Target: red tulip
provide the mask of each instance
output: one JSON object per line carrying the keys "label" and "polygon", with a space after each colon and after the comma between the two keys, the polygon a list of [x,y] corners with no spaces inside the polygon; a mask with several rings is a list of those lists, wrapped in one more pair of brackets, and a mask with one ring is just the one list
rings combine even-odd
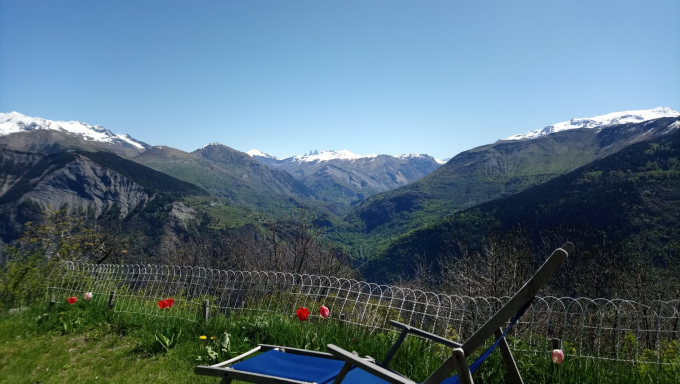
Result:
{"label": "red tulip", "polygon": [[306,321],[308,318],[310,311],[305,307],[301,307],[297,310],[296,314],[299,320],[304,321]]}
{"label": "red tulip", "polygon": [[167,304],[167,307],[170,308],[174,305],[174,301],[176,301],[172,298],[169,298],[165,300]]}
{"label": "red tulip", "polygon": [[168,308],[168,303],[164,300],[158,302],[158,305],[160,309]]}
{"label": "red tulip", "polygon": [[329,309],[327,307],[322,305],[320,308],[320,316],[325,319],[329,317],[330,313]]}
{"label": "red tulip", "polygon": [[553,350],[551,354],[552,360],[555,364],[559,364],[558,365],[562,363],[564,359],[564,354],[562,350],[556,349],[554,350]]}
{"label": "red tulip", "polygon": [[68,301],[69,305],[71,305],[75,304],[77,302],[77,298],[74,296],[72,297],[67,298],[67,303]]}

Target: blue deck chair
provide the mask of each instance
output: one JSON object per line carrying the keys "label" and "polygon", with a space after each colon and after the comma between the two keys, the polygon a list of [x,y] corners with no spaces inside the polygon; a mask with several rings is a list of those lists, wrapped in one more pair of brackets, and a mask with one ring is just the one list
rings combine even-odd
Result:
{"label": "blue deck chair", "polygon": [[[343,384],[415,384],[414,382],[389,369],[389,363],[403,341],[409,333],[435,341],[453,349],[453,354],[422,384],[473,384],[472,375],[499,344],[506,364],[514,384],[523,383],[504,336],[529,306],[533,297],[563,263],[574,248],[570,242],[561,248],[556,250],[524,286],[503,307],[463,344],[458,343],[410,326],[391,320],[392,325],[403,330],[383,362],[377,362],[369,357],[362,358],[331,344],[326,347],[330,353],[318,352],[263,344],[235,358],[210,366],[198,366],[194,369],[196,374],[223,378],[222,384],[228,384],[235,380],[259,384]],[[497,339],[493,345],[468,368],[466,358],[481,346],[494,333]],[[510,319],[510,323],[504,331],[500,327]],[[458,372],[457,376],[448,377],[454,370]],[[254,355],[246,360],[242,359]]]}
{"label": "blue deck chair", "polygon": [[[415,382],[389,369],[388,363],[408,333],[412,333],[453,348],[453,354],[429,376],[422,384],[473,384],[472,375],[499,345],[512,382],[516,384],[523,383],[505,336],[531,304],[531,302],[540,289],[560,267],[574,250],[574,245],[568,242],[555,251],[521,289],[477,331],[464,343],[460,344],[403,324],[392,322],[392,324],[403,329],[397,341],[382,364],[368,363],[359,359],[354,355],[332,344],[327,345],[327,350],[338,359],[345,361],[346,365],[333,382],[335,384],[415,384]],[[467,358],[495,334],[496,341],[474,362],[468,367]],[[502,327],[509,319],[510,323],[503,331]],[[457,375],[448,377],[455,370]]]}

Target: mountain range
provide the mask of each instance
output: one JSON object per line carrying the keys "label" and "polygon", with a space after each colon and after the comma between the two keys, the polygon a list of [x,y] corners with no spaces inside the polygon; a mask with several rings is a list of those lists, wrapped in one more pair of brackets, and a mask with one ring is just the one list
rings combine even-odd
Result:
{"label": "mountain range", "polygon": [[544,241],[546,235],[557,234],[579,245],[581,250],[575,259],[570,261],[570,268],[582,268],[592,273],[608,274],[613,264],[632,261],[627,259],[609,260],[601,255],[632,255],[638,264],[652,266],[661,266],[679,262],[677,253],[680,247],[680,120],[668,124],[668,118],[647,125],[663,126],[664,133],[650,140],[633,143],[617,152],[601,158],[553,179],[510,196],[489,201],[461,211],[399,236],[380,255],[362,265],[362,272],[369,281],[390,282],[413,275],[418,264],[428,265],[437,270],[439,261],[461,251],[456,245],[463,241],[469,252],[483,245],[476,243],[484,236],[507,233],[514,230],[525,231],[535,244]]}
{"label": "mountain range", "polygon": [[[532,186],[540,184],[600,158],[610,155],[636,142],[651,140],[666,134],[677,127],[679,113],[666,111],[665,114],[674,116],[646,120],[641,115],[638,123],[619,123],[599,126],[595,129],[567,129],[548,134],[520,140],[501,140],[460,153],[434,172],[409,185],[369,197],[356,206],[345,218],[352,231],[363,233],[366,239],[396,236],[430,222],[443,218],[456,212],[484,202],[512,195]],[[628,112],[618,113],[625,116]]]}
{"label": "mountain range", "polygon": [[[511,228],[516,222],[535,230],[555,227],[563,214],[567,224],[615,234],[622,243],[643,238],[656,240],[655,250],[674,242],[678,233],[662,229],[676,224],[676,211],[660,200],[677,201],[677,163],[676,150],[680,115],[672,109],[661,107],[649,110],[617,112],[591,118],[573,119],[465,151],[444,162],[423,154],[361,156],[348,151],[317,150],[282,160],[254,149],[244,153],[219,143],[211,143],[190,153],[166,146],[154,146],[98,126],[77,122],[64,122],[28,117],[15,112],[0,114],[0,218],[0,238],[6,243],[19,236],[23,222],[35,220],[46,206],[75,208],[93,217],[104,216],[134,224],[152,240],[167,224],[179,229],[189,220],[196,220],[216,231],[260,222],[262,215],[277,214],[300,207],[315,211],[329,239],[347,250],[370,279],[387,281],[409,271],[418,256],[432,263],[448,235],[463,225],[483,231]],[[620,203],[625,204],[612,220],[590,215]],[[644,230],[635,215],[643,215],[652,230]],[[628,192],[625,199],[615,200],[616,188]],[[576,217],[594,221],[583,225]]]}
{"label": "mountain range", "polygon": [[363,156],[355,154],[347,150],[338,151],[328,150],[320,151],[316,150],[304,155],[291,157],[280,160],[273,156],[265,154],[257,150],[252,150],[247,152],[250,156],[271,168],[286,171],[302,182],[319,196],[325,202],[334,203],[337,208],[333,211],[338,213],[343,211],[351,205],[356,203],[373,194],[390,190],[408,184],[425,176],[438,168],[444,162],[425,154],[408,154],[396,156],[384,155],[371,155]]}
{"label": "mountain range", "polygon": [[111,152],[177,178],[197,185],[233,204],[256,209],[273,210],[277,207],[290,207],[311,203],[314,208],[333,214],[339,214],[348,211],[351,205],[372,194],[389,190],[416,180],[438,168],[441,162],[427,155],[409,155],[393,156],[385,155],[359,156],[347,151],[322,151],[280,160],[255,150],[247,154],[222,144],[214,142],[192,152],[188,152],[165,146],[153,146],[135,139],[128,135],[116,134],[102,127],[74,121],[55,121],[25,116],[16,112],[0,113],[0,148],[46,154],[58,153],[65,150],[102,151]]}

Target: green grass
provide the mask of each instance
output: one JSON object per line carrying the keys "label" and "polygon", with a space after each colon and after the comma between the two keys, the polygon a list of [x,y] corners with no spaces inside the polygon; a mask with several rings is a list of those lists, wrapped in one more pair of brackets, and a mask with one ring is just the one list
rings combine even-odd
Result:
{"label": "green grass", "polygon": [[[209,322],[192,322],[170,318],[127,314],[115,314],[107,310],[104,303],[79,301],[75,306],[59,305],[51,310],[39,305],[21,313],[0,317],[0,383],[210,383],[218,383],[220,379],[196,376],[193,372],[199,355],[205,356],[205,346],[215,346],[216,341],[200,340],[200,335],[221,337],[226,331],[230,336],[229,352],[222,358],[239,355],[260,343],[272,344],[323,351],[328,342],[381,360],[397,336],[391,333],[366,329],[334,321],[315,318],[303,323],[292,316],[270,314],[242,313],[226,316],[217,315]],[[675,383],[680,381],[680,364],[662,366],[611,362],[568,357],[561,366],[553,365],[547,351],[541,354],[516,352],[515,357],[526,383]],[[448,355],[450,350],[414,337],[408,337],[390,366],[414,380],[423,381]],[[474,377],[478,383],[504,383],[509,380],[497,350]],[[179,336],[176,345],[167,351],[156,340],[156,333]],[[671,357],[680,360],[680,351],[670,350]]]}

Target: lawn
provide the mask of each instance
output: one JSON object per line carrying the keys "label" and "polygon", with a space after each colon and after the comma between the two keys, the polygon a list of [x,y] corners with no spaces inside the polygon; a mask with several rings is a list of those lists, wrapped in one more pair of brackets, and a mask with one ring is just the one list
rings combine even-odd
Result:
{"label": "lawn", "polygon": [[[353,326],[331,319],[325,320],[315,317],[304,323],[291,315],[243,313],[214,317],[210,322],[178,320],[170,317],[113,313],[102,304],[80,300],[75,305],[59,304],[50,309],[44,304],[34,306],[21,313],[0,315],[0,383],[24,384],[47,383],[219,383],[220,379],[196,376],[193,372],[194,365],[211,363],[206,346],[220,353],[212,362],[243,353],[259,343],[274,344],[313,350],[325,350],[325,345],[330,343],[381,359],[397,337],[392,333]],[[560,367],[551,362],[549,353],[516,352],[515,356],[526,383],[680,383],[680,351],[676,342],[665,349],[670,364],[664,365],[621,363],[568,356]],[[421,381],[448,356],[450,350],[414,337],[408,337],[390,366],[413,379]],[[474,377],[477,383],[504,383],[509,381],[497,350]],[[158,341],[164,337],[175,339],[174,343],[165,347]],[[225,352],[218,351],[228,344]],[[230,341],[225,344],[225,333]],[[567,345],[564,352],[571,353]]]}

